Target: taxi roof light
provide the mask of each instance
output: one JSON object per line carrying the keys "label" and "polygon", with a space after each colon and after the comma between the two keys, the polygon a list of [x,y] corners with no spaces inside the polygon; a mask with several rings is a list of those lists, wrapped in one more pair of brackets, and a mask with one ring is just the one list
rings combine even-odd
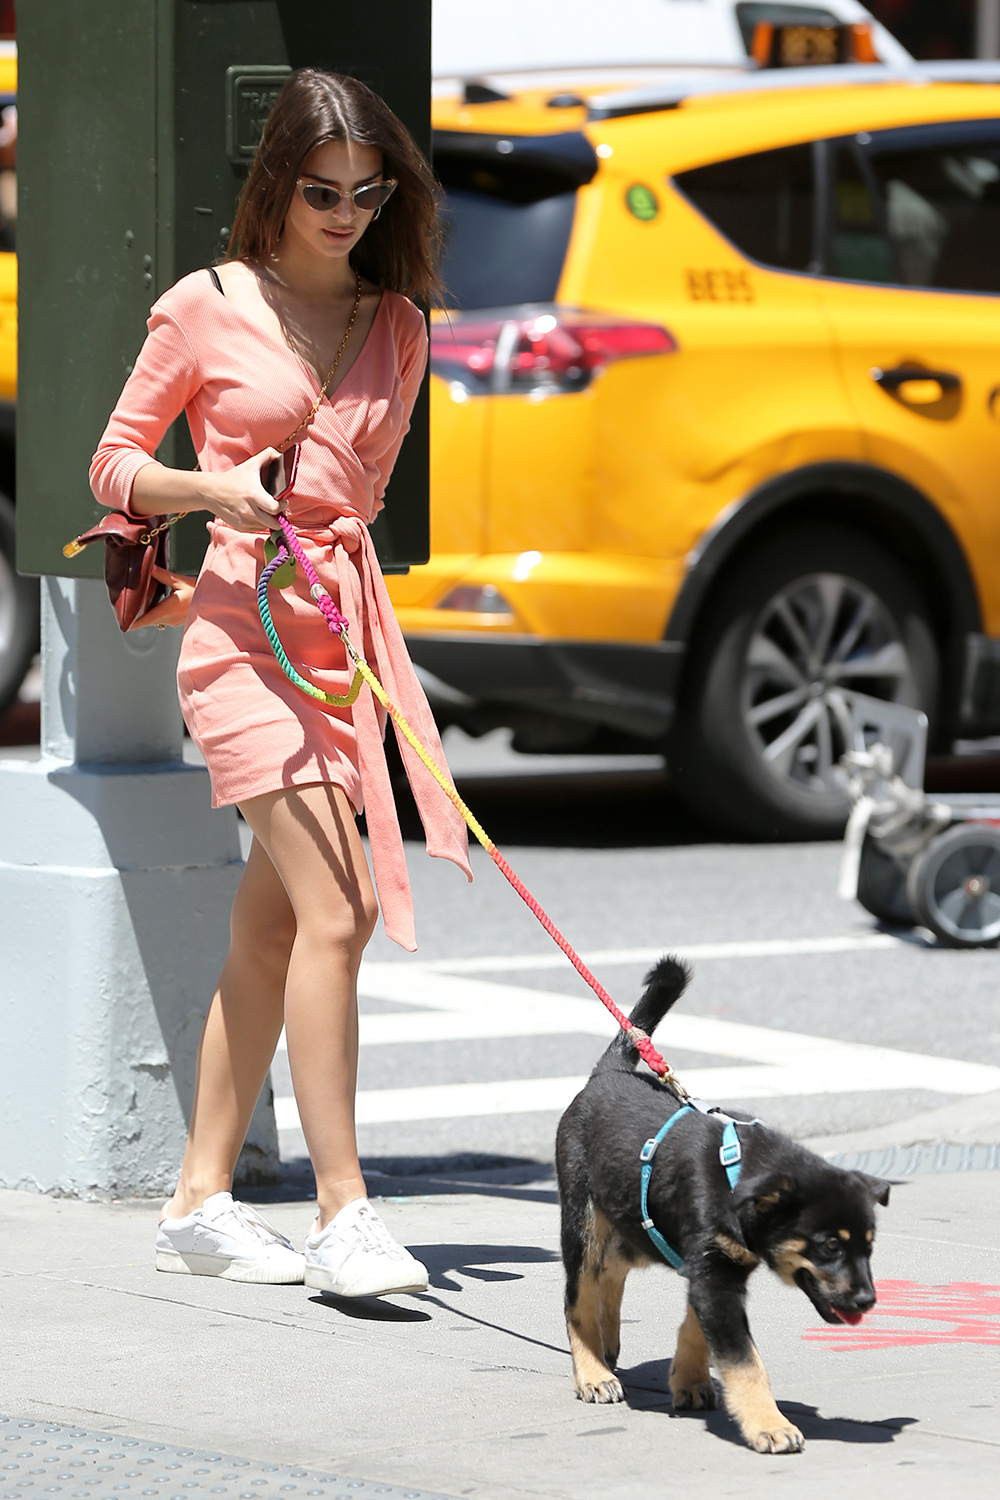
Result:
{"label": "taxi roof light", "polygon": [[871,24],[867,22],[848,24],[833,23],[831,19],[805,23],[784,23],[774,20],[759,20],[754,28],[749,49],[750,57],[759,69],[879,63]]}

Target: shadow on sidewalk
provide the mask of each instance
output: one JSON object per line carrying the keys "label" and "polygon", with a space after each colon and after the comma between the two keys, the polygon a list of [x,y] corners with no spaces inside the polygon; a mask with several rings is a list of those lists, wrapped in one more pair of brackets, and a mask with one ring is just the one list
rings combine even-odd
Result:
{"label": "shadow on sidewalk", "polygon": [[414,1244],[408,1247],[428,1267],[432,1292],[414,1294],[418,1307],[409,1302],[402,1307],[377,1298],[343,1298],[326,1293],[309,1298],[315,1305],[327,1307],[331,1311],[359,1321],[408,1323],[428,1321],[434,1314],[425,1308],[435,1308],[461,1320],[468,1332],[483,1328],[498,1332],[514,1340],[569,1357],[568,1349],[532,1336],[517,1329],[476,1315],[436,1295],[436,1291],[461,1293],[464,1289],[454,1277],[458,1275],[489,1283],[520,1281],[524,1274],[508,1268],[520,1265],[530,1266],[560,1260],[557,1253],[539,1246],[521,1245]]}
{"label": "shadow on sidewalk", "polygon": [[[553,1165],[523,1158],[466,1154],[457,1156],[425,1157],[362,1158],[361,1166],[372,1198],[394,1199],[448,1195],[473,1195],[551,1204],[557,1203]],[[240,1187],[241,1196],[253,1203],[313,1202],[316,1196],[315,1179],[309,1158],[301,1157],[282,1162],[282,1177],[276,1184]]]}
{"label": "shadow on sidewalk", "polygon": [[[716,1382],[720,1406],[712,1411],[686,1411],[674,1413],[668,1385],[671,1361],[663,1358],[616,1371],[626,1391],[626,1405],[633,1410],[660,1411],[679,1420],[700,1421],[708,1432],[719,1439],[741,1447],[746,1445],[734,1422],[723,1409],[721,1390]],[[779,1399],[778,1404],[782,1412],[799,1427],[807,1443],[832,1442],[845,1444],[882,1445],[891,1443],[906,1428],[919,1420],[912,1417],[891,1417],[862,1420],[851,1418],[821,1416],[816,1407]]]}
{"label": "shadow on sidewalk", "polygon": [[314,1306],[326,1308],[358,1321],[392,1323],[410,1323],[431,1321],[432,1314],[409,1304],[401,1306],[377,1297],[342,1297],[329,1293],[315,1293],[308,1298]]}
{"label": "shadow on sidewalk", "polygon": [[506,1269],[511,1266],[547,1263],[560,1260],[557,1253],[537,1246],[454,1244],[431,1244],[409,1248],[427,1266],[432,1287],[437,1290],[462,1291],[462,1286],[452,1278],[456,1273],[482,1282],[507,1282],[523,1280],[523,1273]]}

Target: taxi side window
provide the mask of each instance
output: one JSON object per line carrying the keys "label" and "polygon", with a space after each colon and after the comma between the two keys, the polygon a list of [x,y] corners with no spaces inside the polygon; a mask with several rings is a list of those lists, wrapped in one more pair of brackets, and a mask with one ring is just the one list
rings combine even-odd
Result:
{"label": "taxi side window", "polygon": [[1000,293],[1000,141],[987,141],[959,147],[951,146],[873,155],[872,165],[884,200],[887,231],[897,262],[900,280],[907,285],[954,290]]}
{"label": "taxi side window", "polygon": [[852,145],[840,145],[834,151],[832,176],[833,198],[831,234],[827,261],[830,274],[846,279],[870,282],[891,282],[898,279],[881,204],[874,180]]}
{"label": "taxi side window", "polygon": [[908,131],[890,131],[864,141],[865,150],[853,143],[838,143],[833,151],[831,230],[827,259],[830,274],[847,279],[953,291],[1000,293],[1000,131],[996,126],[976,127],[948,125]]}
{"label": "taxi side window", "polygon": [[739,157],[677,174],[674,183],[706,218],[742,252],[762,264],[792,271],[816,271],[813,254],[814,156],[812,145],[798,145]]}

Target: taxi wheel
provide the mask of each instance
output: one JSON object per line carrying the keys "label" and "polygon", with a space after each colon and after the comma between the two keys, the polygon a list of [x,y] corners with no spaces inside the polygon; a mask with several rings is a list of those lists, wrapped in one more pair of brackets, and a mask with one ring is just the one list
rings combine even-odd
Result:
{"label": "taxi wheel", "polygon": [[816,522],[783,532],[746,554],[722,580],[707,613],[696,627],[668,758],[677,788],[709,819],[734,831],[765,838],[827,838],[841,835],[848,811],[846,788],[837,764],[848,743],[851,689],[926,711],[933,721],[938,689],[938,651],[921,595],[902,567],[876,542],[837,524]]}
{"label": "taxi wheel", "polygon": [[4,712],[16,696],[38,647],[40,609],[38,580],[17,575],[15,565],[15,514],[13,504],[0,493],[0,713]]}

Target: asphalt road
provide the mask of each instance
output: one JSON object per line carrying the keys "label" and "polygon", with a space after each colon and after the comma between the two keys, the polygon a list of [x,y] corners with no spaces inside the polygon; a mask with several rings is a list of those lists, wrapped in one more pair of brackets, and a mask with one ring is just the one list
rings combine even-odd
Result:
{"label": "asphalt road", "polygon": [[[692,961],[694,982],[655,1040],[693,1092],[746,1109],[799,1136],[827,1135],[900,1121],[921,1111],[1000,1088],[1000,1026],[996,1006],[998,952],[948,952],[921,934],[884,934],[860,907],[836,899],[839,845],[721,843],[679,806],[657,761],[604,762],[514,757],[498,735],[476,744],[452,732],[445,742],[462,794],[514,868],[625,1010],[635,1001],[650,963],[661,952],[680,951]],[[419,953],[407,956],[378,932],[369,948],[361,980],[362,1044],[358,1113],[361,1151],[368,1170],[402,1173],[464,1160],[470,1167],[551,1161],[556,1120],[611,1036],[614,1025],[481,849],[473,847],[474,884],[469,887],[454,866],[425,856],[417,822],[404,808],[404,830],[416,908]],[[272,1074],[284,1157],[292,1162],[303,1153],[285,1055],[280,1051]]]}

